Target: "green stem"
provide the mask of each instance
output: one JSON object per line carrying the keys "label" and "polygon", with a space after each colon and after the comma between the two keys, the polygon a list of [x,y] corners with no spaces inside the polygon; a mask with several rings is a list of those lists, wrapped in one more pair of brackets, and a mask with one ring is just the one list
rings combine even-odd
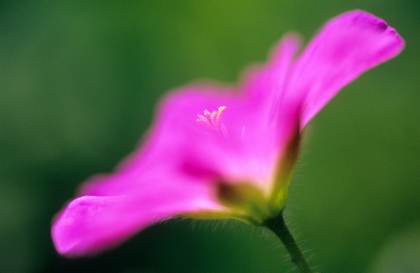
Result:
{"label": "green stem", "polygon": [[267,220],[262,224],[276,234],[285,246],[291,256],[291,261],[295,263],[298,269],[298,273],[312,273],[312,272],[304,257],[292,235],[285,224],[282,212],[276,217]]}

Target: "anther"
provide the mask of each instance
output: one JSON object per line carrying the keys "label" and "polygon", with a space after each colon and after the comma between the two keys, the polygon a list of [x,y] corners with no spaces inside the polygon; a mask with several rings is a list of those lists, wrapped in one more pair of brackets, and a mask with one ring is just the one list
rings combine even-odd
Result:
{"label": "anther", "polygon": [[222,115],[226,108],[226,106],[220,106],[217,111],[214,111],[210,112],[206,109],[203,114],[204,115],[198,114],[197,113],[197,117],[196,121],[220,133],[225,136],[227,136],[226,128],[225,127],[221,121]]}

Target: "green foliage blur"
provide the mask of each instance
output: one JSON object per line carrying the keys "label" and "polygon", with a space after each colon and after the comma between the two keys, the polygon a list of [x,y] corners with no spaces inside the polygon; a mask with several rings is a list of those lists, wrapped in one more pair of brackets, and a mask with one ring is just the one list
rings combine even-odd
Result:
{"label": "green foliage blur", "polygon": [[312,121],[307,131],[297,171],[292,183],[286,219],[313,265],[321,272],[420,272],[419,129],[420,2],[415,0],[336,0],[314,1],[305,0],[119,1],[9,1],[0,1],[0,272],[148,272],[294,272],[285,250],[274,236],[267,231],[232,220],[220,221],[198,221],[176,219],[151,227],[123,245],[96,257],[75,259],[62,258],[55,252],[49,235],[52,218],[73,196],[79,184],[93,174],[110,172],[117,163],[134,149],[151,122],[155,106],[161,96],[170,90],[197,79],[209,79],[235,84],[242,70],[251,64],[266,60],[269,50],[284,33],[295,29],[307,42],[328,19],[348,10],[363,9],[383,18],[405,38],[408,46],[399,57],[370,71],[348,86]]}

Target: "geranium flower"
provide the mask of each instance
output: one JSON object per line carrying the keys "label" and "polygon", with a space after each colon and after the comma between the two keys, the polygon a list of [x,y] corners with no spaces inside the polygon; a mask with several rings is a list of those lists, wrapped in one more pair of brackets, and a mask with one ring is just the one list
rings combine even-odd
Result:
{"label": "geranium flower", "polygon": [[140,147],[119,166],[113,174],[93,177],[81,187],[77,198],[72,201],[56,216],[52,229],[53,241],[59,253],[68,256],[74,256],[95,254],[120,243],[152,224],[176,216],[204,219],[223,218],[235,218],[254,225],[260,225],[278,215],[286,206],[288,185],[296,163],[301,135],[305,126],[341,88],[367,70],[395,56],[402,50],[404,43],[397,33],[382,20],[362,11],[351,11],[332,19],[310,43],[299,57],[295,58],[299,45],[299,39],[294,35],[286,35],[275,48],[268,63],[249,69],[238,88],[211,84],[194,84],[176,90],[164,98],[158,110],[156,120]]}

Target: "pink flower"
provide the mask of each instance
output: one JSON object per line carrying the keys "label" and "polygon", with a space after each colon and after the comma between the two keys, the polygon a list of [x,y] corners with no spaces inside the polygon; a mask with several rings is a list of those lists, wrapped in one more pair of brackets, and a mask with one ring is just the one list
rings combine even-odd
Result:
{"label": "pink flower", "polygon": [[154,223],[176,216],[199,218],[235,218],[257,226],[279,214],[286,206],[288,185],[297,159],[300,138],[304,127],[341,88],[367,70],[395,56],[402,50],[404,43],[397,33],[382,20],[362,11],[351,11],[332,19],[311,42],[299,57],[295,58],[299,45],[297,37],[289,35],[282,39],[266,65],[255,67],[248,72],[238,88],[201,84],[187,86],[169,94],[161,104],[155,121],[142,146],[124,161],[113,174],[94,177],[83,185],[77,198],[72,201],[56,216],[52,229],[52,238],[59,253],[69,256],[95,254],[118,244]]}

